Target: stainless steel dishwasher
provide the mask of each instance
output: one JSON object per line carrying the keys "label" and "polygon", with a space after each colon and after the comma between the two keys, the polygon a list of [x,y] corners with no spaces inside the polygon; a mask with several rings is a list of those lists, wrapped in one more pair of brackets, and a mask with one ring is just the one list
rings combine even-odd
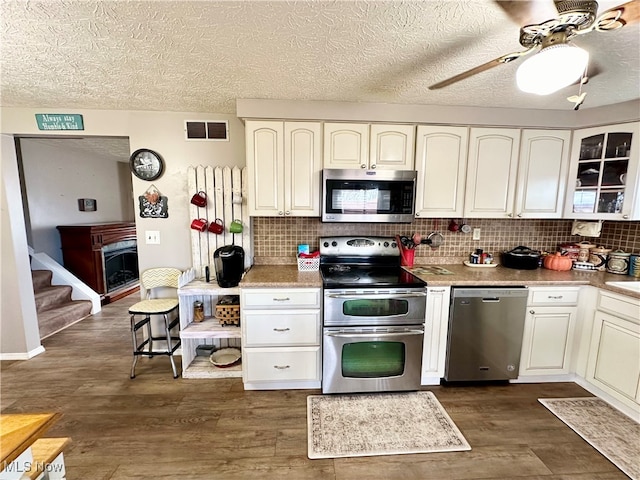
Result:
{"label": "stainless steel dishwasher", "polygon": [[518,374],[528,292],[527,287],[457,288],[453,287],[452,291],[450,311],[445,376],[446,381],[506,380],[516,378]]}

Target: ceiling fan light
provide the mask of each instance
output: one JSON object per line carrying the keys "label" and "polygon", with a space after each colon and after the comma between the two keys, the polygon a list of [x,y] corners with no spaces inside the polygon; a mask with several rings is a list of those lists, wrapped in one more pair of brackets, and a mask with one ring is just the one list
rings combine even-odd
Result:
{"label": "ceiling fan light", "polygon": [[589,57],[588,52],[578,47],[564,43],[550,46],[543,49],[535,55],[525,60],[519,67],[516,74],[516,81],[519,89],[525,92],[541,95],[547,95],[555,92],[571,84],[580,78],[586,68]]}

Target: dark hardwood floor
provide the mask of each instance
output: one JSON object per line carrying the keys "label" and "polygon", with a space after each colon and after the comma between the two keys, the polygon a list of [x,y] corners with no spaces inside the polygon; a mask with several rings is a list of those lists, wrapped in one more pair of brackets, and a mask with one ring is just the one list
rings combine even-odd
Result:
{"label": "dark hardwood floor", "polygon": [[175,479],[343,479],[522,479],[603,480],[628,478],[541,405],[536,399],[591,395],[574,383],[430,387],[472,446],[472,451],[460,452],[314,460],[307,459],[306,422],[306,397],[319,390],[244,391],[241,379],[191,380],[173,379],[168,358],[139,359],[136,379],[130,380],[131,348],[127,307],[140,298],[136,294],[105,306],[101,312],[44,341],[46,352],[26,362],[1,362],[1,413],[62,412],[62,419],[47,432],[47,436],[70,436],[73,442],[65,452],[68,480]]}

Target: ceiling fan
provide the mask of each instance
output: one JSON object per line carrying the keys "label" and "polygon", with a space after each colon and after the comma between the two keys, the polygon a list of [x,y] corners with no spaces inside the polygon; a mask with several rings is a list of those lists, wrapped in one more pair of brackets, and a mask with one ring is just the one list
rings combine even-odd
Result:
{"label": "ceiling fan", "polygon": [[[525,50],[506,54],[430,86],[431,90],[445,87],[502,64],[508,63],[533,53],[537,52],[533,57],[529,57],[518,69],[517,80],[520,89],[531,93],[548,94],[574,83],[582,77],[584,84],[584,74],[588,60],[588,52],[570,44],[571,40],[578,36],[595,31],[602,32],[617,29],[640,20],[640,0],[633,0],[597,14],[598,4],[595,0],[553,0],[558,16],[538,24],[528,24],[521,27],[519,42]],[[540,1],[497,0],[496,2],[509,16],[520,24],[530,18],[536,6],[540,6]],[[555,68],[543,65],[547,60],[551,61]]]}

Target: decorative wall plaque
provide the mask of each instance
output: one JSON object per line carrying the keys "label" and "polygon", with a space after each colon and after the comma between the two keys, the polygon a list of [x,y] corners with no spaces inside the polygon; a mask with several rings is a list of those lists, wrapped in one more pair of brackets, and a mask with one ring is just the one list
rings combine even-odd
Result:
{"label": "decorative wall plaque", "polygon": [[158,189],[153,185],[151,185],[144,195],[139,196],[140,217],[145,218],[168,218],[168,199],[166,196],[162,196]]}

